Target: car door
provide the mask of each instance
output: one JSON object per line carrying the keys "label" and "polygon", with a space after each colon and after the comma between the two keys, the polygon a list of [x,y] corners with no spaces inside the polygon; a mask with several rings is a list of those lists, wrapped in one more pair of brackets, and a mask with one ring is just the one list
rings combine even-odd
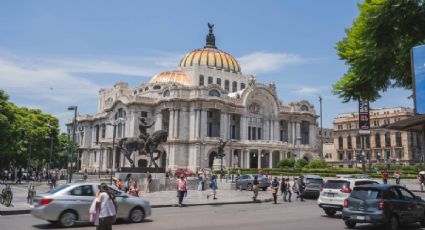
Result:
{"label": "car door", "polygon": [[73,206],[74,206],[74,210],[76,210],[77,211],[79,216],[79,220],[89,220],[89,210],[92,203],[95,198],[94,190],[92,185],[82,185],[75,188],[70,191],[70,195],[74,197],[75,202]]}
{"label": "car door", "polygon": [[116,190],[111,188],[114,194],[116,202],[117,202],[118,209],[117,212],[117,218],[128,218],[130,212],[134,205],[134,202],[131,201],[134,199],[136,199],[136,197],[132,197],[128,195],[123,192],[119,191]]}
{"label": "car door", "polygon": [[406,221],[410,223],[417,222],[418,220],[422,215],[422,211],[415,197],[411,192],[406,189],[402,187],[397,188],[399,191],[404,204],[406,207],[405,216],[406,214]]}

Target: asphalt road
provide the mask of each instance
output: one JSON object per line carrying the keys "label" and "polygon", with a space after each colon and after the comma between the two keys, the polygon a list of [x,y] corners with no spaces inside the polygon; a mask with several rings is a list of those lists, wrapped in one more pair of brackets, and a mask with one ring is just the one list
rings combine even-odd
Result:
{"label": "asphalt road", "polygon": [[[298,230],[313,229],[318,230],[345,229],[345,226],[341,219],[338,215],[332,218],[326,216],[321,209],[317,207],[316,201],[309,200],[305,202],[298,202],[273,204],[269,203],[232,205],[214,206],[202,206],[175,208],[161,208],[153,209],[153,215],[144,222],[139,224],[130,224],[122,222],[114,225],[113,229],[117,230],[136,229],[143,229],[158,230],[163,229],[208,230],[227,229],[231,230],[235,229],[254,230],[262,229],[267,230],[281,229],[292,230]],[[15,215],[11,216],[0,216],[0,230],[55,229],[63,229],[58,226],[51,225],[44,221],[35,218],[30,215]],[[96,229],[89,223],[82,223],[72,229]],[[360,225],[356,229],[384,229],[381,227],[377,227],[370,225]],[[408,230],[420,229],[420,225],[413,225],[402,228]]]}

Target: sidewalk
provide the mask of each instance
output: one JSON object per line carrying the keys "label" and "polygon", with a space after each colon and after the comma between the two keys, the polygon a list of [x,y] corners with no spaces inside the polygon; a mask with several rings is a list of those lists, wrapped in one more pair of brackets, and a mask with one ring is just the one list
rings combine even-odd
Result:
{"label": "sidewalk", "polygon": [[[187,206],[212,205],[239,204],[252,203],[252,191],[219,190],[217,190],[217,200],[213,200],[211,196],[208,200],[206,195],[211,193],[211,190],[201,191],[193,190],[189,190],[186,197],[184,199],[183,204]],[[0,215],[8,215],[25,214],[30,213],[30,205],[26,203],[27,192],[28,184],[24,183],[16,185],[12,185],[13,197],[12,205],[10,207],[6,207],[0,204]],[[146,193],[142,192],[142,197],[149,201],[152,207],[153,208],[172,207],[177,206],[178,201],[176,191],[161,191],[159,192]],[[272,197],[271,192],[269,191],[260,191],[257,199],[260,202],[270,202]],[[37,194],[40,194],[48,191],[49,187],[46,182],[40,183],[34,183]],[[63,184],[66,181],[60,181],[59,184]]]}

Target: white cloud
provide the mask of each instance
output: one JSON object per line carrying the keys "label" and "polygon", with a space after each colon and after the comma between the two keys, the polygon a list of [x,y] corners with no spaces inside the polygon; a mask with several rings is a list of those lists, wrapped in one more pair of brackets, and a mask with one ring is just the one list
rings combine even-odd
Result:
{"label": "white cloud", "polygon": [[316,94],[320,92],[320,89],[319,88],[309,87],[302,87],[302,88],[294,92],[299,95],[305,95]]}
{"label": "white cloud", "polygon": [[269,72],[277,70],[289,65],[303,63],[307,60],[295,54],[279,53],[256,52],[238,58],[237,59],[241,66],[244,73],[248,74]]}

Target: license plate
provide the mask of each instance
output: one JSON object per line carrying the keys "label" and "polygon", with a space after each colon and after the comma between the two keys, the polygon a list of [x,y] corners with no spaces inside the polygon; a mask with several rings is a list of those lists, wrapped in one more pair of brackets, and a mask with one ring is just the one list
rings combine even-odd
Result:
{"label": "license plate", "polygon": [[328,193],[328,197],[332,197],[333,198],[335,194],[333,193]]}
{"label": "license plate", "polygon": [[356,216],[356,219],[359,220],[365,220],[365,216]]}

